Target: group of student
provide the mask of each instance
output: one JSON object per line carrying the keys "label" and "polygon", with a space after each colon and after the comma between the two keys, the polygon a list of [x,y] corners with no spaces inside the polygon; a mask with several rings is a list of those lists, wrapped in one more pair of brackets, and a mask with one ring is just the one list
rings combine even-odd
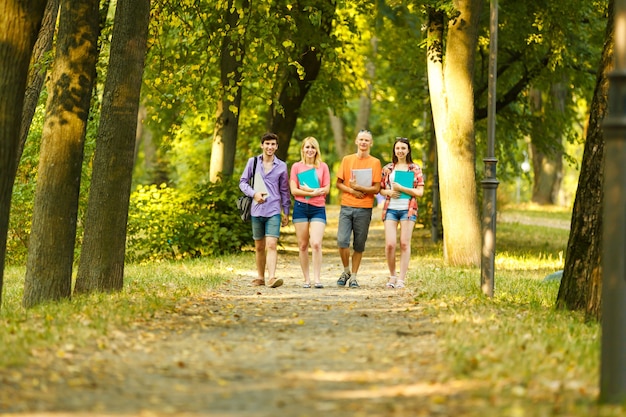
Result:
{"label": "group of student", "polygon": [[[255,251],[257,278],[252,281],[253,286],[280,287],[284,280],[276,277],[277,247],[281,226],[286,226],[289,221],[292,194],[295,201],[292,216],[298,243],[300,263],[304,278],[304,288],[321,288],[322,241],[327,220],[325,207],[326,197],[330,191],[331,178],[328,165],[322,161],[318,140],[312,137],[305,138],[301,145],[301,160],[293,164],[289,175],[286,163],[275,156],[279,138],[273,133],[265,133],[261,138],[262,154],[249,159],[240,179],[239,187],[243,193],[253,198],[251,220]],[[405,138],[395,138],[392,161],[382,168],[380,160],[369,153],[374,142],[371,132],[362,129],[356,136],[357,152],[344,157],[336,176],[336,186],[341,193],[341,205],[338,223],[337,242],[343,269],[337,281],[338,286],[359,287],[357,276],[366,244],[376,194],[384,197],[382,215],[385,231],[385,253],[389,271],[388,288],[404,288],[411,252],[411,237],[417,218],[417,198],[423,195],[424,185],[421,167],[412,160],[410,142]],[[400,274],[396,274],[396,249],[398,225],[400,225]],[[310,276],[309,246],[312,254],[313,283]],[[266,283],[265,277],[266,269],[269,276]],[[352,239],[352,256],[349,248]]]}

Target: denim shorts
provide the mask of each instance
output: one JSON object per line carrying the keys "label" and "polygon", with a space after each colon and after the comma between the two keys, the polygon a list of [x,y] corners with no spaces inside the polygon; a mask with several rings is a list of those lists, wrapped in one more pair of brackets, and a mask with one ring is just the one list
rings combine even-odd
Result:
{"label": "denim shorts", "polygon": [[281,214],[277,214],[270,217],[258,217],[252,216],[251,218],[253,237],[254,240],[260,240],[266,237],[271,237],[280,238]]}
{"label": "denim shorts", "polygon": [[372,216],[372,208],[357,208],[345,206],[341,206],[339,218],[337,237],[337,243],[339,248],[348,248],[350,245],[350,239],[353,235],[353,248],[355,252],[364,252],[370,224]]}
{"label": "denim shorts", "polygon": [[320,207],[301,202],[296,200],[294,204],[292,219],[292,223],[309,222],[313,222],[313,221],[326,223],[326,212],[325,207]]}
{"label": "denim shorts", "polygon": [[384,221],[388,220],[392,220],[397,222],[410,220],[411,221],[416,222],[417,218],[416,214],[412,215],[409,219],[408,212],[408,210],[403,210],[387,209]]}

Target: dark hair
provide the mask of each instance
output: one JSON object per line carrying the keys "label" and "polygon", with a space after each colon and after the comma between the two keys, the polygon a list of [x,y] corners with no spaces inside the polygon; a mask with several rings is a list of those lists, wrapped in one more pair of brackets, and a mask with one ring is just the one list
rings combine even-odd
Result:
{"label": "dark hair", "polygon": [[395,165],[398,161],[398,159],[395,153],[395,145],[399,142],[406,144],[408,147],[408,152],[406,156],[406,162],[408,163],[412,163],[411,148],[410,141],[406,138],[400,137],[396,137],[392,149],[392,160]]}
{"label": "dark hair", "polygon": [[261,144],[268,140],[275,140],[277,143],[278,141],[278,137],[275,133],[267,132],[263,134],[261,138]]}

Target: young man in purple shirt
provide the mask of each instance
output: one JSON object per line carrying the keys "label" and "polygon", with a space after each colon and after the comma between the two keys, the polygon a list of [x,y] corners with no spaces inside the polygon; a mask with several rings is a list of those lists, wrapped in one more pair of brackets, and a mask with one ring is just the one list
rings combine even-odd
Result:
{"label": "young man in purple shirt", "polygon": [[[283,279],[275,277],[277,261],[277,244],[280,233],[280,227],[289,223],[290,197],[288,172],[286,163],[276,157],[275,153],[278,148],[278,138],[276,134],[267,132],[261,138],[262,154],[249,159],[240,179],[239,187],[244,194],[253,198],[251,213],[251,218],[253,237],[255,242],[257,278],[251,282],[253,286],[259,286],[266,285],[265,278],[265,271],[267,266],[269,278],[267,285],[273,288],[283,285]],[[253,174],[255,157],[257,159],[256,170]],[[254,189],[249,183],[254,177]]]}

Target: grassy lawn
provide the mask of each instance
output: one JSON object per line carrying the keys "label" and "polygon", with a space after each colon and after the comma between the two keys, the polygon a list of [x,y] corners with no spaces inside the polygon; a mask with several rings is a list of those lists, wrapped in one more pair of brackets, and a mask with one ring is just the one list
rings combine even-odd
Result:
{"label": "grassy lawn", "polygon": [[[417,235],[409,285],[417,290],[414,302],[424,307],[436,326],[441,346],[441,381],[472,381],[476,384],[472,401],[483,405],[487,402],[496,416],[611,416],[626,415],[623,408],[597,406],[599,371],[599,323],[585,321],[583,314],[555,310],[554,305],[559,286],[558,281],[544,282],[546,276],[563,268],[568,231],[549,227],[499,223],[497,227],[495,286],[495,297],[489,300],[480,293],[480,268],[456,268],[444,266],[441,257],[441,246]],[[3,302],[0,314],[0,343],[3,347],[0,367],[17,366],[27,363],[42,348],[70,343],[81,346],[104,337],[113,329],[132,325],[136,320],[174,311],[177,302],[183,297],[193,297],[217,286],[243,258],[239,255],[183,262],[128,266],[124,290],[116,294],[98,294],[40,306],[26,311],[21,306],[24,268],[8,268],[5,275]],[[544,218],[569,219],[569,214],[562,211],[543,211],[515,208],[520,214]]]}

